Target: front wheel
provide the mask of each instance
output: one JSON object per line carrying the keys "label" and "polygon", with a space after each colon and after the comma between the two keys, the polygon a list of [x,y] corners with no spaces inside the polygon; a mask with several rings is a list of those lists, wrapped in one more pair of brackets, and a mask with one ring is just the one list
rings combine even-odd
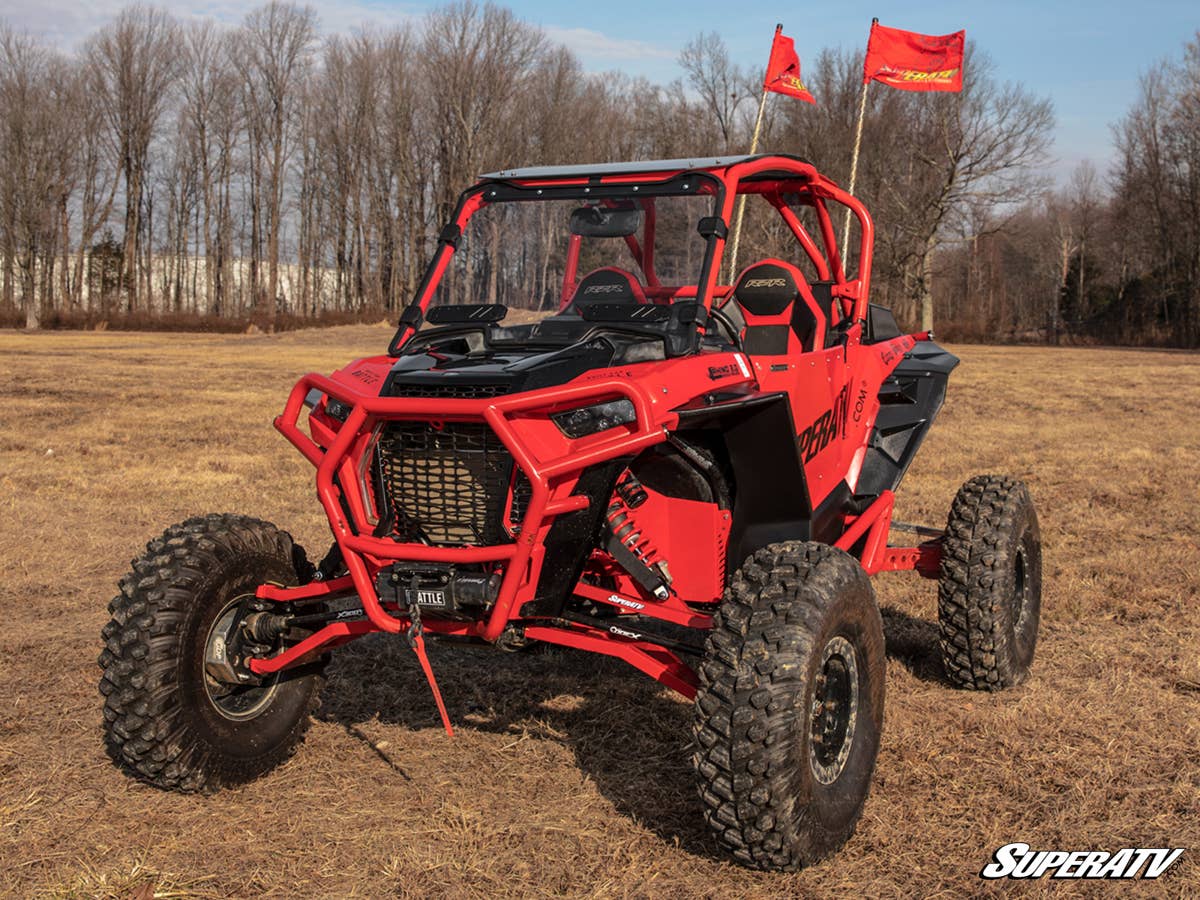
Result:
{"label": "front wheel", "polygon": [[186,520],[152,541],[120,583],[120,592],[110,603],[111,620],[102,631],[105,647],[100,656],[106,746],[111,757],[131,774],[158,787],[188,791],[207,790],[256,778],[289,757],[303,738],[321,683],[320,672],[311,668],[259,678],[251,677],[237,658],[244,651],[267,656],[279,648],[240,645],[242,618],[253,611],[256,586],[267,582],[288,586],[307,580],[311,569],[301,548],[272,524],[243,516],[215,514]]}
{"label": "front wheel", "polygon": [[696,766],[708,824],[721,844],[739,861],[755,868],[793,870],[831,855],[849,839],[859,819],[870,787],[882,730],[885,682],[885,660],[883,626],[869,579],[857,561],[842,551],[819,543],[787,542],[768,546],[754,554],[733,577],[707,640],[695,708]]}

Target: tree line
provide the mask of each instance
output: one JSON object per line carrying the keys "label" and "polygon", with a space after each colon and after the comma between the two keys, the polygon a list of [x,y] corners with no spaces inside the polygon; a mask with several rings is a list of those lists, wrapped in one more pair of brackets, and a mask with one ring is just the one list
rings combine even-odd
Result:
{"label": "tree line", "polygon": [[[519,165],[702,156],[745,151],[756,111],[761,61],[739,66],[717,34],[700,34],[679,53],[683,78],[663,85],[617,73],[587,74],[576,55],[503,7],[461,1],[435,9],[410,26],[322,36],[312,9],[277,1],[249,11],[239,26],[177,20],[159,8],[131,5],[68,54],[0,23],[0,323],[30,327],[110,324],[114,327],[278,327],[310,321],[394,318],[413,295],[440,228],[461,190],[482,172]],[[912,327],[933,322],[948,337],[1198,345],[1200,336],[1200,45],[1200,35],[1177,61],[1159,63],[1144,77],[1140,100],[1114,128],[1116,160],[1110,173],[1082,165],[1063,188],[1048,179],[1054,111],[1046,99],[998,79],[983,51],[970,46],[962,94],[909,93],[871,86],[856,191],[871,211],[877,227],[873,295]],[[819,107],[771,97],[761,147],[805,156],[843,185],[848,177],[861,84],[862,53],[830,50],[804,65]],[[554,223],[530,215],[519,270],[490,265],[501,230],[465,243],[467,292],[533,308],[551,306],[563,259]],[[789,238],[775,212],[750,205],[742,241],[743,255],[783,252]]]}

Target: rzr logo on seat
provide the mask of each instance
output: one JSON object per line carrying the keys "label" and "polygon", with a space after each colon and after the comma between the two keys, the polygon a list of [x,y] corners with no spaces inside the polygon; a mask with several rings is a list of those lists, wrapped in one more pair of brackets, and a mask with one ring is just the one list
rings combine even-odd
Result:
{"label": "rzr logo on seat", "polygon": [[839,393],[830,409],[826,411],[798,436],[798,448],[804,463],[809,462],[836,438],[844,434],[849,403],[849,386],[845,385]]}
{"label": "rzr logo on seat", "polygon": [[742,287],[749,289],[760,288],[787,287],[787,280],[783,278],[761,278],[759,279],[748,279]]}
{"label": "rzr logo on seat", "polygon": [[590,285],[583,289],[583,294],[604,294],[621,292],[626,289],[625,286],[618,284],[609,284],[607,285]]}

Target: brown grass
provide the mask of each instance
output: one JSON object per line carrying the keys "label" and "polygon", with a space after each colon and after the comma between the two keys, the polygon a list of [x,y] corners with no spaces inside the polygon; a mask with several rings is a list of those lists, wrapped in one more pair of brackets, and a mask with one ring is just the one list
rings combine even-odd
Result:
{"label": "brown grass", "polygon": [[[995,846],[1018,839],[1042,848],[1188,847],[1182,861],[1163,881],[1126,887],[1180,897],[1200,893],[1200,549],[1198,545],[1200,361],[1195,355],[1141,351],[965,347],[945,411],[901,492],[899,518],[940,523],[958,484],[974,472],[1006,471],[1028,480],[1040,509],[1046,552],[1044,627],[1033,679],[1020,689],[992,697],[951,690],[941,679],[934,643],[934,585],[908,574],[877,579],[889,637],[888,719],[875,784],[858,834],[834,860],[792,877],[750,872],[721,860],[705,833],[687,762],[690,712],[687,704],[620,663],[560,650],[514,655],[440,643],[431,653],[460,736],[447,741],[412,656],[399,641],[373,637],[339,651],[310,739],[291,763],[252,785],[204,799],[163,793],[131,781],[112,766],[101,748],[97,656],[106,603],[129,559],[166,524],[205,510],[244,511],[284,524],[318,554],[329,539],[311,492],[311,471],[269,425],[297,374],[325,370],[384,347],[391,329],[357,326],[268,336],[0,333],[0,610],[0,890],[22,896],[467,896],[568,894],[594,896],[954,896],[999,890],[975,877]],[[1088,894],[1104,885],[1071,883],[1056,887]]]}

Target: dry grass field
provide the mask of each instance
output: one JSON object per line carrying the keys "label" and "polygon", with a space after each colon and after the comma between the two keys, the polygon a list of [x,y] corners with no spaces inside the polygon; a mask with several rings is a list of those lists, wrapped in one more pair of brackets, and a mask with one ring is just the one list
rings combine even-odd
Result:
{"label": "dry grass field", "polygon": [[[934,641],[935,585],[911,574],[876,580],[889,640],[887,722],[874,785],[859,831],[838,857],[794,876],[749,872],[720,859],[705,832],[688,764],[689,705],[622,664],[561,649],[512,655],[441,643],[429,651],[460,733],[447,740],[413,656],[398,639],[370,638],[339,651],[310,737],[292,762],[252,785],[205,798],[164,793],[132,781],[113,767],[102,749],[97,657],[107,602],[132,556],[167,524],[204,511],[242,511],[278,522],[319,556],[329,535],[312,494],[311,469],[270,426],[296,376],[382,350],[390,332],[364,326],[267,336],[0,333],[0,890],[12,896],[444,896],[863,897],[979,895],[1019,887],[980,882],[976,875],[996,846],[1019,839],[1041,849],[1189,848],[1166,878],[1119,888],[1137,895],[1200,895],[1200,356],[1117,350],[964,347],[944,413],[900,493],[898,518],[941,525],[957,485],[975,472],[1004,471],[1028,480],[1039,508],[1046,551],[1043,627],[1034,674],[1026,686],[994,696],[952,690],[942,679]],[[1052,885],[1059,892],[1093,894],[1111,885],[1075,882]]]}

